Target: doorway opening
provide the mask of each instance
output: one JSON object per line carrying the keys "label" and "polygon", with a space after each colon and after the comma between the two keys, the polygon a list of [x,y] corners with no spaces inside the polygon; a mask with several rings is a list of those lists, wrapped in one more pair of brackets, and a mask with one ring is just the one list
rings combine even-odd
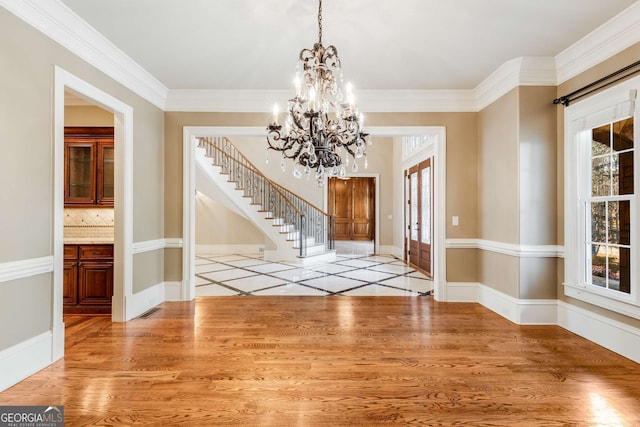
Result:
{"label": "doorway opening", "polygon": [[[445,250],[446,164],[446,129],[442,126],[401,126],[397,127],[371,127],[367,129],[372,136],[399,138],[394,149],[394,170],[397,171],[393,179],[394,194],[399,197],[394,204],[394,217],[401,220],[393,222],[393,246],[384,247],[382,252],[402,258],[404,231],[402,198],[403,184],[403,171],[419,160],[432,155],[434,166],[433,187],[434,191],[433,218],[434,225],[433,242],[433,268],[434,296],[436,300],[446,300],[445,276],[446,254]],[[195,207],[196,181],[195,166],[196,136],[247,137],[264,136],[264,127],[185,126],[183,130],[183,258],[182,266],[183,278],[182,299],[189,300],[195,298],[195,248]],[[400,140],[405,137],[411,138],[420,134],[420,140],[427,141],[426,147],[419,143],[414,151],[403,147]],[[376,209],[375,234],[375,253],[380,253],[380,209]],[[378,173],[358,173],[357,176],[376,176],[376,200],[380,200],[380,181]],[[325,191],[323,202],[327,212],[327,196]]]}
{"label": "doorway opening", "polygon": [[63,314],[111,315],[111,304],[113,295],[114,237],[115,222],[114,191],[115,166],[114,143],[114,114],[91,102],[66,91],[64,95],[65,102],[64,115],[64,196],[64,236]]}

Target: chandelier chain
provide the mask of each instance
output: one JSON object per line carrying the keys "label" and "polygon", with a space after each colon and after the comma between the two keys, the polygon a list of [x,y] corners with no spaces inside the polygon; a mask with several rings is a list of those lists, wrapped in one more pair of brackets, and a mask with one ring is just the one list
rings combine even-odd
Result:
{"label": "chandelier chain", "polygon": [[319,44],[322,44],[322,0],[319,1],[318,19],[319,33],[318,32],[319,40]]}

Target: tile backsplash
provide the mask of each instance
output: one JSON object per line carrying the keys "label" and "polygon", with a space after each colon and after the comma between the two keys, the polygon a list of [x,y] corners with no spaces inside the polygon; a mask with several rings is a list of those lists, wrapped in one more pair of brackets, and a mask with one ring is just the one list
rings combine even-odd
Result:
{"label": "tile backsplash", "polygon": [[65,243],[112,243],[114,238],[114,209],[102,208],[98,209],[94,208],[66,208],[64,211],[64,237]]}
{"label": "tile backsplash", "polygon": [[85,209],[79,208],[66,208],[64,211],[64,227],[114,227],[114,210],[106,208],[95,209],[89,208]]}

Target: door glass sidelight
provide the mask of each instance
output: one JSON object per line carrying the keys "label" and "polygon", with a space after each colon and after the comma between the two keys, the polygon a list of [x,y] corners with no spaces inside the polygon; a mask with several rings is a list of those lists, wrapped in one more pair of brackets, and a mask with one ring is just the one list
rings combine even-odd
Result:
{"label": "door glass sidelight", "polygon": [[417,171],[410,174],[410,182],[411,192],[410,196],[411,204],[411,221],[410,225],[411,231],[411,240],[417,241],[418,239],[418,175]]}
{"label": "door glass sidelight", "polygon": [[420,228],[421,234],[421,243],[431,244],[431,165],[421,170],[421,224]]}

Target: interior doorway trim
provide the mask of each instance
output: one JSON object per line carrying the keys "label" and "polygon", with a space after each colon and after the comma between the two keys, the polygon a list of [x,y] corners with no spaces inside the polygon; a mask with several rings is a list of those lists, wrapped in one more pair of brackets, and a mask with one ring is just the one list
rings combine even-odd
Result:
{"label": "interior doorway trim", "polygon": [[52,354],[62,357],[64,350],[64,325],[62,320],[64,208],[64,92],[68,91],[114,114],[115,178],[115,193],[114,214],[115,218],[114,237],[114,293],[112,301],[112,321],[123,322],[128,320],[134,315],[127,310],[127,300],[132,294],[133,273],[132,269],[133,257],[133,203],[132,192],[133,108],[58,66],[54,66],[54,156],[53,179],[54,183],[53,222],[54,289],[53,300],[52,323],[54,347]]}
{"label": "interior doorway trim", "polygon": [[[183,279],[181,296],[183,300],[195,299],[195,159],[196,137],[200,136],[239,137],[266,137],[265,127],[193,126],[184,126],[183,132]],[[368,127],[367,130],[372,137],[395,137],[425,135],[433,135],[435,139],[433,147],[435,172],[434,177],[434,230],[435,261],[433,270],[434,290],[434,299],[439,300],[446,298],[446,254],[445,243],[446,221],[446,131],[444,126],[396,126],[386,127]],[[378,198],[376,202],[376,227],[379,226],[379,194],[376,194]],[[376,245],[379,239],[379,230],[376,229]],[[376,193],[378,192],[379,176],[376,180]],[[324,195],[324,204],[326,209],[326,189]],[[397,171],[402,174],[404,169]]]}
{"label": "interior doorway trim", "polygon": [[265,127],[239,127],[217,126],[184,126],[183,131],[183,226],[182,267],[183,275],[180,296],[182,300],[188,301],[195,298],[195,257],[196,253],[195,246],[195,197],[196,193],[195,154],[197,143],[196,137],[264,137],[266,133]]}

